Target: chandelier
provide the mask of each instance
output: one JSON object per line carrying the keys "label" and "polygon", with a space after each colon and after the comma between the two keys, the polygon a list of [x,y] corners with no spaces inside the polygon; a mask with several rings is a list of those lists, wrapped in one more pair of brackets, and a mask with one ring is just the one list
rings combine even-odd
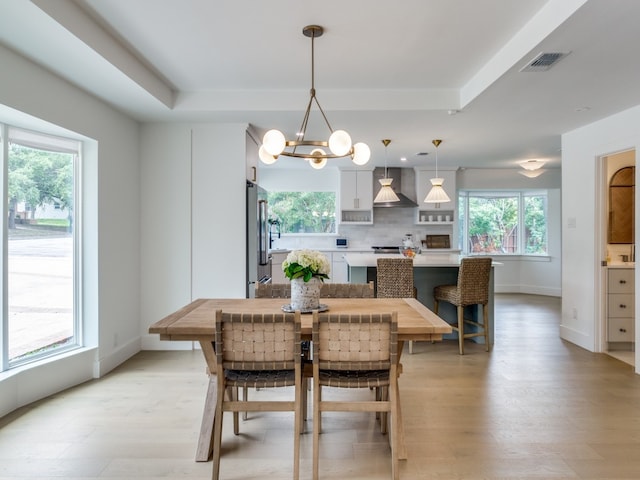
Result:
{"label": "chandelier", "polygon": [[[363,142],[352,144],[351,138],[345,130],[333,130],[325,114],[316,97],[314,78],[314,39],[323,35],[323,27],[316,25],[310,25],[303,28],[303,34],[311,39],[311,81],[310,98],[306,108],[301,127],[296,136],[296,140],[287,140],[282,132],[276,129],[268,130],[263,138],[263,143],[259,150],[259,157],[262,162],[269,165],[275,163],[280,155],[304,159],[308,161],[313,168],[320,169],[326,165],[328,159],[349,157],[357,165],[365,165],[370,159],[370,148]],[[331,133],[328,140],[309,140],[305,138],[307,126],[312,105],[314,101]]]}
{"label": "chandelier", "polygon": [[449,197],[443,188],[444,179],[439,177],[438,176],[438,147],[443,141],[439,139],[434,139],[432,142],[436,148],[436,158],[435,165],[436,177],[429,180],[431,181],[432,187],[430,191],[424,200],[424,203],[445,203],[451,201]]}

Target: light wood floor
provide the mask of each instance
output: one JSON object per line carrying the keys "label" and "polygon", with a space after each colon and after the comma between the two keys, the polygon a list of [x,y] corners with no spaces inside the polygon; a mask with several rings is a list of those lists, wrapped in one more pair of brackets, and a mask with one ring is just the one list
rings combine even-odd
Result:
{"label": "light wood floor", "polygon": [[[496,347],[488,355],[480,344],[467,343],[465,356],[458,356],[456,341],[414,344],[414,355],[403,354],[404,371],[400,383],[409,460],[401,462],[401,479],[492,479],[640,479],[640,379],[629,365],[605,354],[594,354],[558,339],[559,298],[501,294],[496,300]],[[212,463],[195,463],[194,457],[206,387],[204,363],[199,352],[142,352],[107,376],[56,395],[0,419],[0,479],[209,479]],[[235,438],[230,430],[231,416],[226,417],[221,475],[225,479],[291,479],[292,418],[288,413],[253,414],[241,424],[242,435]],[[388,442],[376,427],[372,415],[330,413],[323,416],[321,479],[388,479],[390,474]],[[301,479],[311,479],[312,423],[309,419],[302,441]]]}

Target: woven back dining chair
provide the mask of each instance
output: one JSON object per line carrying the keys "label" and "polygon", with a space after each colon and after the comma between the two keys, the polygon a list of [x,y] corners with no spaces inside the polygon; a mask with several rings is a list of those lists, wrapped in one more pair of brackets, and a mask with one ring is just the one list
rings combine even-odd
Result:
{"label": "woven back dining chair", "polygon": [[[379,298],[417,298],[417,290],[414,284],[413,261],[411,258],[377,258],[377,272],[376,276],[377,282],[377,291],[376,296]],[[409,354],[413,353],[413,341],[409,341]]]}
{"label": "woven back dining chair", "polygon": [[[321,285],[320,298],[374,298],[374,282],[367,283],[324,283]],[[256,284],[255,295],[256,298],[290,298],[290,283],[276,283],[272,284]],[[310,342],[303,340],[302,345],[303,367],[303,376],[307,379],[311,377],[309,370],[310,352],[309,353]],[[303,388],[302,403],[303,421],[307,419],[307,388]],[[243,398],[248,399],[248,388],[243,389]],[[246,420],[248,416],[247,412],[243,412],[243,419]],[[302,427],[304,431],[304,423]]]}
{"label": "woven back dining chair", "polygon": [[[460,356],[464,354],[464,339],[483,336],[486,350],[490,350],[488,303],[489,299],[489,289],[492,261],[491,257],[474,257],[472,258],[462,258],[460,265],[456,285],[442,285],[434,287],[434,313],[439,314],[439,302],[446,302],[456,306],[457,314],[457,323],[451,326],[458,334]],[[482,305],[482,323],[473,319],[464,316],[464,308],[473,305]],[[465,323],[474,327],[474,331],[465,333]]]}
{"label": "woven back dining chair", "polygon": [[[294,459],[293,476],[294,480],[299,479],[300,434],[302,421],[301,406],[301,334],[300,313],[261,314],[257,313],[227,313],[217,309],[215,313],[215,345],[217,368],[217,395],[214,425],[213,470],[212,480],[219,480],[223,417],[224,412],[233,412],[236,423],[239,411],[294,411],[294,444],[293,455]],[[233,394],[239,388],[251,387],[258,388],[290,387],[294,385],[293,400],[248,400],[238,401]]]}
{"label": "woven back dining chair", "polygon": [[287,283],[270,283],[264,284],[260,283],[256,283],[255,288],[255,298],[290,298],[291,285],[288,281]]}
{"label": "woven back dining chair", "polygon": [[[374,298],[374,282],[367,283],[324,283],[321,285],[320,298]],[[255,291],[255,298],[290,298],[290,283],[285,283],[277,284],[257,284]]]}
{"label": "woven back dining chair", "polygon": [[[399,479],[397,441],[398,437],[397,346],[397,312],[387,313],[342,315],[332,314],[319,314],[316,310],[313,314],[312,326],[314,399],[313,404],[313,479],[318,480],[320,434],[322,429],[321,412],[334,411],[354,412],[355,411],[389,413],[390,425],[389,429],[392,465],[392,479]],[[386,389],[386,394],[376,396],[376,400],[334,400],[322,399],[322,387]]]}

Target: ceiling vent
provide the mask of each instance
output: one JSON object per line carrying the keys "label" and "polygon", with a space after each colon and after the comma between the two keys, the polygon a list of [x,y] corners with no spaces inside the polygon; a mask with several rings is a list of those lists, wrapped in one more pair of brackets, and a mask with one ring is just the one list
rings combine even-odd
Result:
{"label": "ceiling vent", "polygon": [[568,53],[558,52],[550,53],[546,53],[542,52],[537,55],[534,59],[527,63],[524,67],[520,69],[520,72],[540,72],[549,70],[555,64],[562,58],[569,54]]}

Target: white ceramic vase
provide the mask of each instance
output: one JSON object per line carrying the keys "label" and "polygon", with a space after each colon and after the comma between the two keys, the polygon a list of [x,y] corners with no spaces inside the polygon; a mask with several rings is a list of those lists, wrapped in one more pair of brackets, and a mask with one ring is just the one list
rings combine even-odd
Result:
{"label": "white ceramic vase", "polygon": [[320,293],[322,282],[319,278],[313,277],[306,283],[302,277],[291,279],[291,307],[293,310],[308,311],[319,308]]}

